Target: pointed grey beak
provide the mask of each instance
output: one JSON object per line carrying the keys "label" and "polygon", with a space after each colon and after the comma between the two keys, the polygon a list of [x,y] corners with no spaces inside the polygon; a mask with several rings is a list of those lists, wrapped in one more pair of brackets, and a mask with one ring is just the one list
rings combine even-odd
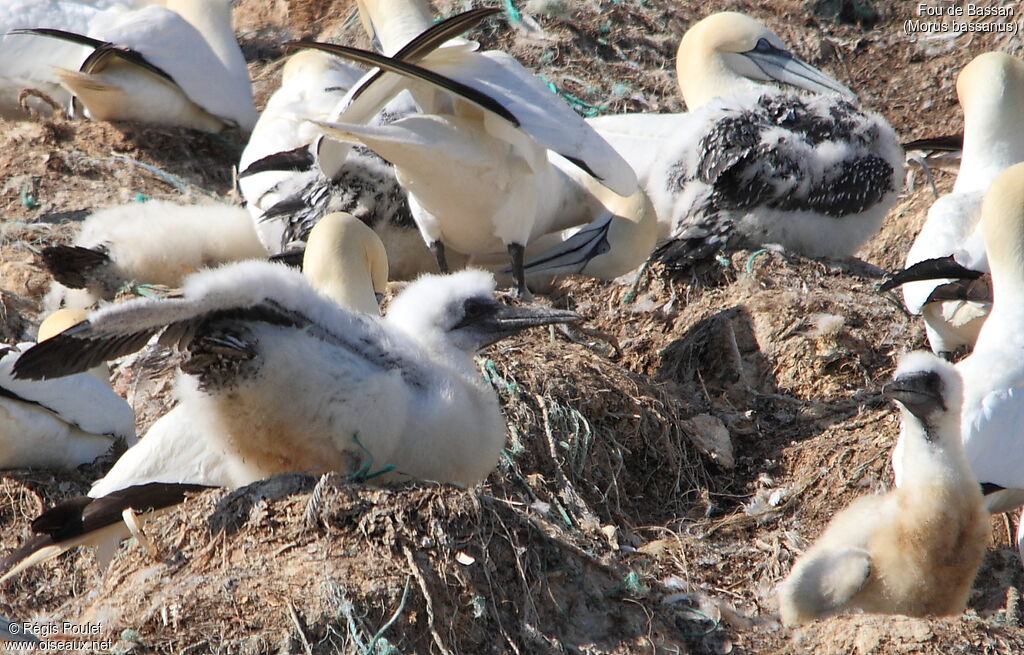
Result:
{"label": "pointed grey beak", "polygon": [[530,258],[524,264],[524,271],[527,276],[531,275],[546,274],[552,275],[582,272],[589,262],[596,257],[609,251],[611,247],[607,238],[611,223],[615,216],[609,212],[603,220],[593,222],[577,232],[565,241]]}
{"label": "pointed grey beak", "polygon": [[[737,64],[736,69],[743,74],[766,81],[772,80],[817,93],[838,93],[850,98],[856,97],[852,91],[827,75],[791,54],[787,51],[774,46],[762,38],[758,42],[754,49],[741,53],[728,53],[733,55],[730,59]],[[739,62],[740,57],[752,64],[765,78],[755,74],[749,75],[750,67]]]}
{"label": "pointed grey beak", "polygon": [[916,417],[923,420],[927,416],[937,411],[944,411],[946,407],[942,399],[941,379],[937,373],[930,371],[901,375],[882,387],[882,393],[886,396],[901,403]]}
{"label": "pointed grey beak", "polygon": [[463,329],[473,334],[478,349],[528,328],[550,324],[575,322],[583,320],[582,316],[570,311],[555,309],[536,304],[519,306],[510,306],[495,301],[479,307],[472,315],[468,315],[453,329]]}

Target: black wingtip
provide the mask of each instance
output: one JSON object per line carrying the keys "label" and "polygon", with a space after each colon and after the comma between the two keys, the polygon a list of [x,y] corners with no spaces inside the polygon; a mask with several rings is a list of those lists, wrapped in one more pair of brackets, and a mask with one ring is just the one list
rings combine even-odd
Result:
{"label": "black wingtip", "polygon": [[239,179],[245,177],[259,173],[269,171],[304,172],[310,170],[315,162],[315,157],[307,144],[290,150],[274,153],[261,158],[253,162],[238,174]]}
{"label": "black wingtip", "polygon": [[418,65],[369,51],[350,47],[307,40],[287,41],[283,47],[316,49],[372,66],[413,79],[425,81],[444,89],[478,106],[499,116],[516,127],[520,126],[519,120],[496,99],[472,87]]}
{"label": "black wingtip", "polygon": [[0,561],[0,575],[9,571],[25,559],[41,549],[75,538],[121,521],[123,511],[129,508],[141,513],[171,507],[184,501],[187,494],[199,492],[216,487],[199,484],[153,482],[127,487],[98,498],[79,496],[60,503],[45,511],[32,521],[31,527],[35,535]]}
{"label": "black wingtip", "polygon": [[57,282],[67,287],[75,289],[81,289],[86,287],[93,271],[99,267],[109,263],[110,259],[107,253],[102,249],[92,249],[80,246],[72,246],[60,244],[44,247],[40,253],[40,257],[44,265]]}

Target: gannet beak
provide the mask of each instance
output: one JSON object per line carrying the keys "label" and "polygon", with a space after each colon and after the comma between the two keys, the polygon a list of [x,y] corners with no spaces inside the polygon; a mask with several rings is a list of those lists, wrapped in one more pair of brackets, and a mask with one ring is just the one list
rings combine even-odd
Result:
{"label": "gannet beak", "polygon": [[465,316],[455,328],[471,333],[478,349],[531,327],[560,323],[569,323],[583,320],[582,316],[570,311],[556,309],[535,304],[519,306],[506,305],[498,302],[479,304],[474,312]]}
{"label": "gannet beak", "polygon": [[729,64],[739,73],[747,77],[763,81],[773,81],[794,86],[815,93],[825,93],[834,92],[853,99],[856,95],[849,89],[827,75],[791,54],[790,52],[772,45],[767,39],[761,38],[753,49],[740,53],[726,53]]}
{"label": "gannet beak", "polygon": [[[921,371],[899,376],[883,386],[882,393],[886,396],[901,403],[913,414],[921,420],[934,412],[947,410],[942,398],[940,376],[934,371]],[[926,437],[931,441],[931,437],[926,429]]]}
{"label": "gannet beak", "polygon": [[923,260],[903,270],[891,275],[878,289],[883,292],[910,282],[917,281],[941,279],[963,279],[972,280],[981,277],[984,273],[967,268],[955,260],[954,256],[949,256]]}

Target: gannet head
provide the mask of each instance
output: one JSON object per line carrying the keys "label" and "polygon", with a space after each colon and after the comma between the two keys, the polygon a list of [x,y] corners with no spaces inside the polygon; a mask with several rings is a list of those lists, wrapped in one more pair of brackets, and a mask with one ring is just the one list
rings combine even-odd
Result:
{"label": "gannet head", "polygon": [[[313,49],[305,49],[297,51],[289,57],[282,69],[282,86],[286,84],[316,85],[314,81],[329,77],[338,71],[346,69],[346,64],[339,58],[328,53]],[[320,83],[321,88],[325,85]]]}
{"label": "gannet head", "polygon": [[817,93],[837,93],[850,97],[855,96],[850,90],[827,75],[791,54],[786,48],[781,39],[761,23],[743,14],[735,12],[722,12],[708,16],[691,27],[684,36],[678,49],[676,66],[679,85],[685,102],[691,111],[717,97],[721,97],[756,87],[757,82],[779,82]]}
{"label": "gannet head", "polygon": [[[988,52],[977,56],[963,68],[957,78],[957,95],[964,112],[964,147],[965,151],[977,146],[983,150],[985,159],[1011,163],[1024,158],[1024,134],[1021,134],[1020,124],[1024,116],[1024,61],[1002,52]],[[1004,156],[1000,157],[998,150],[1006,151]]]}
{"label": "gannet head", "polygon": [[1024,297],[1024,163],[1018,163],[1002,171],[993,181],[985,195],[981,210],[981,223],[986,250],[992,274],[994,307],[1016,304]]}
{"label": "gannet head", "polygon": [[965,66],[958,75],[956,86],[958,98],[966,113],[972,106],[1018,103],[1024,95],[1024,62],[1006,53],[994,51],[980,54]]}
{"label": "gannet head", "polygon": [[319,220],[309,234],[303,261],[303,272],[310,280],[314,287],[343,307],[370,314],[379,315],[379,296],[385,292],[389,274],[387,254],[381,240],[373,230],[350,214],[343,212],[338,212],[325,215]]}
{"label": "gannet head", "polygon": [[923,425],[925,439],[931,443],[945,435],[955,437],[958,444],[960,436],[959,425],[962,400],[962,384],[960,375],[952,364],[926,351],[916,351],[902,355],[892,380],[882,388],[883,394],[897,401]]}
{"label": "gannet head", "polygon": [[[57,310],[46,317],[41,323],[37,332],[37,343],[46,340],[87,319],[88,311],[84,309],[74,308],[65,308]],[[109,369],[105,363],[92,368],[88,372],[101,381],[108,384],[110,379]]]}
{"label": "gannet head", "polygon": [[37,341],[43,341],[85,320],[88,315],[88,311],[83,309],[71,308],[64,308],[56,311],[47,316],[41,323],[37,332]]}
{"label": "gannet head", "polygon": [[529,327],[578,321],[582,318],[573,312],[535,305],[511,306],[498,302],[493,296],[495,282],[491,273],[475,269],[469,269],[448,275],[424,275],[409,285],[392,303],[386,317],[387,322],[401,328],[415,338],[436,347],[446,343],[468,354]]}

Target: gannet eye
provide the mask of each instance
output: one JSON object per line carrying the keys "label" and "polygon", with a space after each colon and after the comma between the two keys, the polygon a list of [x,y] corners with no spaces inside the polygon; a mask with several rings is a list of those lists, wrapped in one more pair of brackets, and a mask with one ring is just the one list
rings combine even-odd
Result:
{"label": "gannet eye", "polygon": [[787,56],[790,54],[788,51],[774,46],[764,38],[760,38],[753,49],[757,52],[765,54],[773,54]]}
{"label": "gannet eye", "polygon": [[469,298],[464,303],[464,314],[463,321],[471,320],[482,317],[487,313],[491,306],[491,304],[483,300],[475,298]]}

